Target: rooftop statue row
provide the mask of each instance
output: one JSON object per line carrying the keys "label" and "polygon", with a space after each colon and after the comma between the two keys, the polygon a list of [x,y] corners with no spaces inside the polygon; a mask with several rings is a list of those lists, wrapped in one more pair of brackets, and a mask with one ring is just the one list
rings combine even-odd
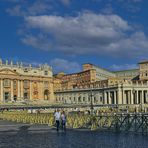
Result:
{"label": "rooftop statue row", "polygon": [[24,63],[20,62],[18,62],[14,63],[11,59],[10,63],[7,59],[4,63],[2,59],[0,59],[0,66],[8,66],[20,68],[30,68],[28,69],[37,68],[43,70],[43,69],[52,70],[52,67],[51,67],[46,63],[42,65],[42,64],[37,65],[39,66]]}

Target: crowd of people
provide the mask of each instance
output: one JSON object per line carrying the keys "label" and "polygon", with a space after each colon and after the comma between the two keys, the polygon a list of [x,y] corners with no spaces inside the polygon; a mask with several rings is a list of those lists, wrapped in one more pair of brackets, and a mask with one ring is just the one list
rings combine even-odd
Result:
{"label": "crowd of people", "polygon": [[61,110],[57,109],[54,114],[54,115],[56,126],[57,131],[59,131],[60,124],[61,125],[62,130],[66,131],[66,117],[67,119],[65,112],[65,111],[60,112],[60,111]]}

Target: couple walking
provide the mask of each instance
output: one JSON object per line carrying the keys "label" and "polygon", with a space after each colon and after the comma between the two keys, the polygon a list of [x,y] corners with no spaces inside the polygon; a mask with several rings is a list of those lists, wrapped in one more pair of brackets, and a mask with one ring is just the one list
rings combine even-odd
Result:
{"label": "couple walking", "polygon": [[57,131],[59,131],[60,122],[61,122],[62,130],[64,130],[65,132],[66,128],[66,115],[64,111],[63,110],[62,114],[58,108],[54,115],[55,118]]}

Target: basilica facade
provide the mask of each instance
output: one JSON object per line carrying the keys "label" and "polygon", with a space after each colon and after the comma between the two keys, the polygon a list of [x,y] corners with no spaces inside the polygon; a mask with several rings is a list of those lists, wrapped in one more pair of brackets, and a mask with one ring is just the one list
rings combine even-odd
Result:
{"label": "basilica facade", "polygon": [[4,63],[0,58],[0,101],[3,102],[23,101],[26,100],[48,100],[51,102],[55,101],[54,100],[53,86],[52,71],[51,66],[50,68],[47,64],[43,65],[39,65],[38,67],[32,67],[32,65],[27,65],[27,66],[22,63],[18,63],[18,61],[15,65],[12,61],[8,63],[7,59]]}

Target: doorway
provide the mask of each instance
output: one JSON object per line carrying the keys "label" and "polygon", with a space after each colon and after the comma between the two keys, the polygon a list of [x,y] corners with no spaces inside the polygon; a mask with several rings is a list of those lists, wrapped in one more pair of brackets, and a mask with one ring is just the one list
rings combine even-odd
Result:
{"label": "doorway", "polygon": [[49,90],[45,90],[44,93],[44,100],[49,100]]}
{"label": "doorway", "polygon": [[28,99],[28,93],[26,91],[24,94],[24,98],[25,100]]}
{"label": "doorway", "polygon": [[8,102],[10,99],[10,93],[9,92],[5,92],[4,95],[5,102]]}

